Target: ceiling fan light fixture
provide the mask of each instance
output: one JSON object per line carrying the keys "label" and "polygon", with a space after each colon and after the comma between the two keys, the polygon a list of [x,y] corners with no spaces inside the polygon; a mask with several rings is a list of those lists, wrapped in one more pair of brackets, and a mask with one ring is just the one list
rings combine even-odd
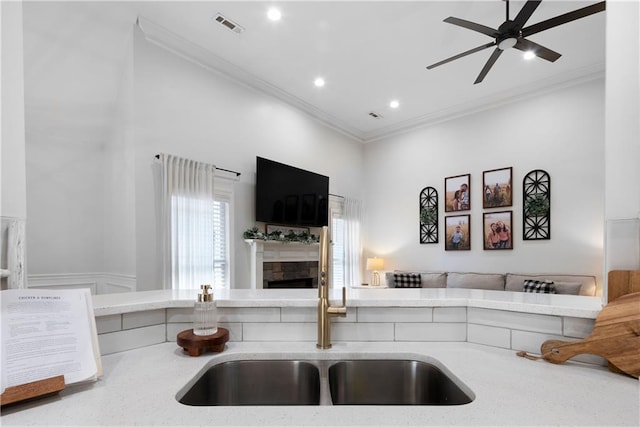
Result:
{"label": "ceiling fan light fixture", "polygon": [[528,26],[526,24],[540,4],[541,0],[527,0],[513,20],[509,19],[509,0],[506,0],[506,20],[496,29],[474,22],[451,16],[443,20],[445,22],[483,34],[491,38],[492,42],[463,52],[426,67],[427,69],[431,69],[491,47],[496,46],[473,84],[481,83],[493,66],[503,51],[514,47],[520,50],[533,50],[533,56],[550,62],[554,62],[561,57],[561,54],[538,44],[528,39],[528,37],[541,32],[606,10],[606,2],[604,1],[547,19]]}
{"label": "ceiling fan light fixture", "polygon": [[503,51],[511,48],[515,46],[517,42],[517,38],[513,37],[509,37],[500,41],[498,44],[498,48]]}
{"label": "ceiling fan light fixture", "polygon": [[527,51],[523,54],[523,58],[526,60],[530,60],[535,58],[536,56],[535,52],[531,50],[528,51]]}

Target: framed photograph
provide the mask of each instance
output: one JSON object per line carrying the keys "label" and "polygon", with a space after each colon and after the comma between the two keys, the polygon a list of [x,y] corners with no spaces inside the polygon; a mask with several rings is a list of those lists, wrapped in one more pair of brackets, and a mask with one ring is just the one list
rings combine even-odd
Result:
{"label": "framed photograph", "polygon": [[445,232],[446,236],[445,245],[445,250],[471,250],[470,239],[470,215],[457,215],[455,216],[449,216],[445,217]]}
{"label": "framed photograph", "polygon": [[484,250],[498,250],[513,249],[512,211],[504,211],[500,212],[491,212],[483,214]]}
{"label": "framed photograph", "polygon": [[490,208],[512,206],[512,167],[505,168],[485,171],[483,173],[483,208]]}
{"label": "framed photograph", "polygon": [[466,175],[461,175],[445,178],[445,212],[449,212],[470,210],[470,174],[464,174]]}

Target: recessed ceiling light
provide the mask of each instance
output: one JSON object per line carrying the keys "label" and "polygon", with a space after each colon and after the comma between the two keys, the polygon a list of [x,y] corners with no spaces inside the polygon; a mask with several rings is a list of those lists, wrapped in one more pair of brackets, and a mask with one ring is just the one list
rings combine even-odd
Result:
{"label": "recessed ceiling light", "polygon": [[395,109],[399,107],[399,101],[395,100],[393,100],[389,103],[389,107]]}
{"label": "recessed ceiling light", "polygon": [[536,57],[535,53],[532,51],[526,51],[523,56],[524,59],[529,60],[530,60]]}
{"label": "recessed ceiling light", "polygon": [[323,87],[325,84],[325,80],[323,78],[319,77],[314,80],[314,85],[317,87]]}
{"label": "recessed ceiling light", "polygon": [[280,10],[274,7],[271,7],[267,12],[267,17],[272,21],[278,21],[281,19],[282,15]]}

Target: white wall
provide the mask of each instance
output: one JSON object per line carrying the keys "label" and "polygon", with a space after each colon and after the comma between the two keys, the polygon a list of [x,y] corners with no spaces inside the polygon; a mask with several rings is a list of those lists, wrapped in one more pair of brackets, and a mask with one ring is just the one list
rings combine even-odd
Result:
{"label": "white wall", "polygon": [[[127,45],[124,32],[110,30],[116,10],[105,4],[71,4],[51,2],[47,3],[25,3],[24,20],[20,20],[24,29],[25,90],[23,95],[26,132],[26,195],[29,218],[27,225],[29,285],[40,286],[54,285],[61,286],[90,282],[104,281],[129,288],[135,273],[135,226],[133,210],[133,154],[126,152],[131,126],[130,122],[132,65],[132,36],[130,32]],[[95,99],[104,99],[104,92],[113,97],[113,105],[96,104]],[[86,7],[101,18],[91,22],[85,18]],[[121,70],[121,79],[109,79],[113,69]],[[129,62],[122,61],[129,47]]]}
{"label": "white wall", "polygon": [[[1,2],[0,3],[0,50],[2,54],[0,61],[0,116],[0,218],[0,268],[6,269],[17,261],[24,262],[25,254],[22,245],[12,251],[12,260],[8,260],[8,229],[11,222],[20,223],[19,229],[24,231],[24,222],[26,218],[26,205],[24,103],[23,45],[22,24],[23,11],[21,2]],[[24,286],[23,275],[14,273],[11,283]],[[0,281],[0,288],[4,289],[8,286],[7,279],[3,277]]]}
{"label": "white wall", "polygon": [[104,271],[126,275],[135,278],[136,271],[135,204],[133,133],[133,125],[131,121],[133,116],[133,26],[132,24],[129,42],[118,89],[118,95],[115,105],[115,114],[113,132],[105,146],[104,155],[104,232]]}
{"label": "white wall", "polygon": [[[367,199],[366,247],[370,256],[383,256],[386,260],[386,269],[415,269],[444,271],[507,272],[553,272],[602,275],[604,187],[604,85],[601,79],[411,132],[406,134],[366,145],[365,152]],[[483,251],[482,213],[488,210],[482,210],[482,171],[513,166],[513,207],[492,210],[513,210],[514,250]],[[471,173],[471,251],[444,251],[444,177]],[[533,169],[544,169],[551,175],[551,241],[522,241],[522,178]],[[438,189],[440,235],[438,244],[419,244],[419,192],[426,186]]]}
{"label": "white wall", "polygon": [[[73,130],[65,128],[56,130],[29,126],[27,130],[27,202],[29,217],[27,229],[29,274],[49,274],[103,272],[103,227],[104,221],[103,142],[82,138]],[[27,123],[31,117],[28,111]]]}
{"label": "white wall", "polygon": [[1,185],[1,201],[0,210],[2,216],[26,219],[26,190],[25,171],[24,94],[22,17],[23,15],[21,2],[1,2],[0,7],[1,31],[1,85],[0,89],[1,97],[1,173],[0,177]]}
{"label": "white wall", "polygon": [[151,165],[155,154],[164,152],[215,164],[220,167],[242,172],[241,181],[235,184],[233,249],[235,260],[233,276],[235,288],[249,287],[249,247],[242,240],[243,231],[255,225],[254,214],[255,161],[257,155],[330,176],[330,193],[356,197],[361,197],[363,172],[362,157],[363,146],[324,126],[300,111],[273,98],[233,82],[146,41],[139,29],[134,36],[134,130],[135,152],[137,286],[140,291],[159,287],[158,263]]}
{"label": "white wall", "polygon": [[[630,218],[640,218],[640,191],[637,186],[640,181],[640,103],[640,3],[636,1],[627,1],[615,0],[607,4],[607,69],[606,88],[607,92],[606,105],[607,109],[606,122],[607,154],[606,158],[607,172],[607,219]],[[621,188],[627,188],[629,197],[619,197]]]}
{"label": "white wall", "polygon": [[615,269],[640,269],[640,263],[640,173],[640,84],[640,2],[615,0],[607,2],[607,63],[606,86],[606,208],[607,230],[605,272]]}
{"label": "white wall", "polygon": [[1,122],[1,212],[2,216],[26,219],[25,149],[24,144],[25,139],[24,124],[24,90],[22,18],[23,14],[21,2],[1,2],[0,6],[1,30],[1,49],[2,53],[1,72],[1,109],[2,113]]}

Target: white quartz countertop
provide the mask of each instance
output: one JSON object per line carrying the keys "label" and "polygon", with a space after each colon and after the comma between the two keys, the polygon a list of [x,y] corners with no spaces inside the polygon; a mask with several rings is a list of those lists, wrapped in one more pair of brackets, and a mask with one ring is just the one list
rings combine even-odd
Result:
{"label": "white quartz countertop", "polygon": [[[223,353],[189,357],[174,343],[165,343],[102,357],[104,374],[98,382],[66,388],[60,395],[3,409],[0,423],[4,426],[27,425],[62,425],[66,426],[105,425],[257,425],[265,426],[342,425],[492,425],[636,426],[640,424],[639,409],[639,382],[633,378],[613,373],[602,367],[571,362],[560,365],[520,358],[512,351],[465,343],[407,343],[389,342],[335,343],[331,350],[317,350],[312,342],[290,342],[270,343],[230,342]],[[176,394],[212,360],[276,358],[341,359],[365,357],[369,354],[436,359],[474,392],[476,398],[471,404],[456,406],[279,406],[203,407],[185,406],[176,401]]]}
{"label": "white quartz countertop", "polygon": [[[425,307],[462,306],[551,315],[587,318],[595,319],[602,308],[602,299],[598,297],[526,293],[522,292],[493,291],[469,289],[431,289],[347,288],[347,307]],[[165,308],[192,307],[198,292],[192,291],[157,290],[153,291],[98,295],[93,297],[94,315],[99,316]],[[219,307],[316,307],[318,298],[317,289],[294,289],[290,290],[270,289],[248,290],[222,290],[215,289],[214,295]],[[332,301],[339,302],[341,298],[341,289],[332,289],[330,295]]]}

